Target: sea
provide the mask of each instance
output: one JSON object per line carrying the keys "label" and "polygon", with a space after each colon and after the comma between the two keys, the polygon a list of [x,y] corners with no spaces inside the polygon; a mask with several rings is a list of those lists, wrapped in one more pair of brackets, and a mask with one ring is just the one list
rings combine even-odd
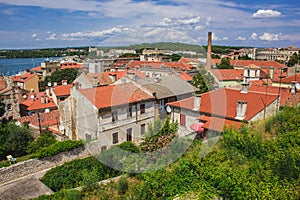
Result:
{"label": "sea", "polygon": [[0,61],[0,74],[4,75],[5,76],[9,76],[19,74],[25,71],[34,67],[40,66],[42,62],[54,60],[60,59],[57,57],[51,57],[49,58],[25,58],[7,59],[1,58]]}

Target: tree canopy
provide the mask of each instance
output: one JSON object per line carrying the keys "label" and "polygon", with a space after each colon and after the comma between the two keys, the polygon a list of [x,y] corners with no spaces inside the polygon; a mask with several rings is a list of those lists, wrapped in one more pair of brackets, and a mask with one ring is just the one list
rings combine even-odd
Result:
{"label": "tree canopy", "polygon": [[194,76],[192,81],[191,82],[192,85],[199,89],[200,89],[199,93],[204,93],[212,90],[213,89],[214,79],[212,75],[208,73],[207,72],[205,69],[202,69]]}
{"label": "tree canopy", "polygon": [[220,69],[233,69],[233,67],[234,66],[230,65],[230,60],[225,58],[223,58],[222,57],[221,62],[220,64],[216,64],[217,68]]}

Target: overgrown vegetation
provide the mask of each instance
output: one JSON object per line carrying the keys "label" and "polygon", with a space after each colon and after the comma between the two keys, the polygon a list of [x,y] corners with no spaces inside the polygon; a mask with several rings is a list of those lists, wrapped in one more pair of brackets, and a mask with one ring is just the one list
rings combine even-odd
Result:
{"label": "overgrown vegetation", "polygon": [[121,182],[98,186],[84,190],[80,194],[80,199],[173,199],[177,197],[179,199],[217,199],[221,198],[226,199],[300,199],[300,108],[283,107],[276,116],[272,117],[265,122],[258,122],[249,127],[244,126],[241,130],[236,130],[226,129],[223,134],[224,136],[216,145],[211,141],[204,143],[196,139],[188,150],[180,159],[168,166],[155,171],[139,174],[127,178],[128,186],[125,179]]}
{"label": "overgrown vegetation", "polygon": [[69,189],[81,186],[92,184],[99,181],[120,175],[120,172],[108,167],[93,157],[89,157],[83,159],[75,160],[58,167],[52,169],[47,172],[41,180],[45,184],[54,191],[60,191],[64,189]]}
{"label": "overgrown vegetation", "polygon": [[61,152],[69,151],[80,147],[84,145],[83,141],[79,140],[80,141],[69,140],[65,140],[63,141],[54,143],[51,145],[40,149],[37,153],[33,154],[32,158],[33,157],[35,157],[41,159],[46,157],[50,157],[56,155]]}
{"label": "overgrown vegetation", "polygon": [[30,154],[37,152],[43,148],[47,147],[57,142],[55,138],[52,134],[51,132],[47,131],[48,132],[41,133],[41,135],[35,140],[30,143],[27,148],[27,153]]}

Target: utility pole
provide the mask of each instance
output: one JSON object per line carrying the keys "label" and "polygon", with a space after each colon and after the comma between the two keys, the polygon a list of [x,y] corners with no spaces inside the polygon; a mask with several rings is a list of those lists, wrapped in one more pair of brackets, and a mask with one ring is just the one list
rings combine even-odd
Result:
{"label": "utility pole", "polygon": [[41,125],[40,114],[41,113],[37,112],[38,122],[39,128],[39,132],[41,136]]}

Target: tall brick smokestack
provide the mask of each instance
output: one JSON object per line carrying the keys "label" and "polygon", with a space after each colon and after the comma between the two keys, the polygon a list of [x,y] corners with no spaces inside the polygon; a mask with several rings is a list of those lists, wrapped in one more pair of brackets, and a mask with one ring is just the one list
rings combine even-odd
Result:
{"label": "tall brick smokestack", "polygon": [[211,60],[212,43],[212,32],[208,32],[208,37],[207,50],[207,54],[206,67],[205,65],[206,70],[210,70],[211,68],[212,61]]}

